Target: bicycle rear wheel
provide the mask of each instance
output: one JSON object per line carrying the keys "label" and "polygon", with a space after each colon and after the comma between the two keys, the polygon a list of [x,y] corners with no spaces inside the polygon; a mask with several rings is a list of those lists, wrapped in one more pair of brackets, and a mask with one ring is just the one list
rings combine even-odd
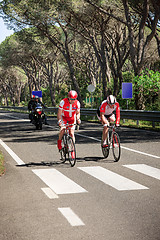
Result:
{"label": "bicycle rear wheel", "polygon": [[72,168],[75,164],[76,162],[76,151],[75,144],[71,136],[68,136],[67,142],[68,148],[68,153],[67,151],[68,157],[68,159],[71,165]]}
{"label": "bicycle rear wheel", "polygon": [[120,140],[119,135],[115,132],[113,133],[112,144],[112,150],[115,161],[116,162],[118,162],[120,158],[121,152],[120,144]]}
{"label": "bicycle rear wheel", "polygon": [[[104,147],[103,144],[103,137],[101,140],[101,147],[104,158],[107,158],[109,155],[109,144],[108,147]],[[107,140],[107,145],[108,143],[108,138]]]}

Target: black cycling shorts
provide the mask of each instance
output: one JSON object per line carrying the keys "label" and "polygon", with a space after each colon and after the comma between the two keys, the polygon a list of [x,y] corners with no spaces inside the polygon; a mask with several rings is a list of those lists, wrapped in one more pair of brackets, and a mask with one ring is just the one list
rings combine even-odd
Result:
{"label": "black cycling shorts", "polygon": [[[107,119],[113,115],[113,113],[112,113],[108,115],[104,115],[106,118]],[[100,111],[98,107],[97,112],[97,114],[100,118]]]}

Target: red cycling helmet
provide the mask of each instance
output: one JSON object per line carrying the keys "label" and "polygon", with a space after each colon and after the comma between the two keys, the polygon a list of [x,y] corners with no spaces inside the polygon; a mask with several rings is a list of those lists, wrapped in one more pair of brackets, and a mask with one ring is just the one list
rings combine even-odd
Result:
{"label": "red cycling helmet", "polygon": [[113,95],[109,95],[107,98],[107,103],[111,105],[114,105],[116,103],[116,99]]}
{"label": "red cycling helmet", "polygon": [[74,100],[75,98],[76,100],[78,95],[76,91],[72,90],[70,92],[69,90],[68,97],[72,100],[73,99]]}

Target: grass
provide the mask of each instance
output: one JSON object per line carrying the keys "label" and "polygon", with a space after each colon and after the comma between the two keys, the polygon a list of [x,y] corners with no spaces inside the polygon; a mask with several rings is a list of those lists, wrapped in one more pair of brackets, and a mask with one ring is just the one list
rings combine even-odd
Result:
{"label": "grass", "polygon": [[160,125],[159,123],[155,123],[155,129],[152,125],[152,122],[146,121],[138,121],[138,125],[136,120],[121,120],[120,123],[121,126],[133,127],[134,128],[143,129],[147,130],[160,131]]}
{"label": "grass", "polygon": [[[155,123],[155,129],[152,125],[152,122],[148,121],[138,121],[138,125],[137,122],[137,120],[133,120],[127,119],[125,121],[123,120],[120,121],[120,125],[123,126],[135,128],[149,130],[158,131],[159,133],[160,129],[160,124],[159,122]],[[99,121],[95,115],[95,117],[89,116],[81,116],[81,120],[93,122],[99,122]]]}
{"label": "grass", "polygon": [[0,176],[5,173],[4,159],[3,155],[0,151]]}

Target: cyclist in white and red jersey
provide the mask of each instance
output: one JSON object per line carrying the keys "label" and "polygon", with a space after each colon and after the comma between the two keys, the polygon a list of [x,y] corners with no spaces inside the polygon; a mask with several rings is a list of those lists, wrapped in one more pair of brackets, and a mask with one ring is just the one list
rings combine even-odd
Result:
{"label": "cyclist in white and red jersey", "polygon": [[[107,140],[108,128],[110,122],[115,122],[116,120],[116,126],[119,126],[120,118],[120,108],[119,104],[116,100],[116,99],[113,95],[109,95],[106,100],[103,101],[100,106],[98,110],[97,111],[97,115],[98,119],[102,122],[104,128],[103,129],[103,145],[104,147],[107,145],[106,138]],[[116,119],[115,116],[113,113],[114,110],[116,110]]]}
{"label": "cyclist in white and red jersey", "polygon": [[[58,142],[57,141],[58,149],[61,150],[62,148],[62,139],[64,132],[64,127],[63,127],[66,123],[71,124],[75,124],[77,121],[77,125],[81,123],[80,116],[80,103],[77,99],[78,94],[77,93],[76,91],[72,90],[68,93],[68,98],[65,98],[60,102],[58,112],[57,114],[58,124],[61,128],[60,130]],[[74,131],[75,129],[75,125],[69,129],[69,133],[70,135],[73,139],[75,141]]]}

